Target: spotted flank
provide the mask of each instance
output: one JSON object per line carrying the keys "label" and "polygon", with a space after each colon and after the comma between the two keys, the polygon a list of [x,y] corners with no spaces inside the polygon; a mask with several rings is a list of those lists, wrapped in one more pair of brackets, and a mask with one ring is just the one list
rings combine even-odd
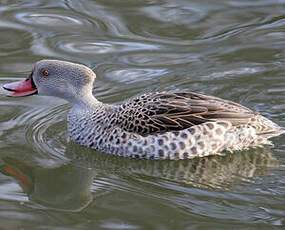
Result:
{"label": "spotted flank", "polygon": [[145,94],[141,96],[130,100],[120,105],[113,106],[99,103],[92,108],[84,108],[74,107],[69,114],[69,132],[72,139],[79,144],[102,151],[106,153],[121,156],[134,158],[159,159],[188,159],[196,157],[201,157],[220,154],[224,151],[233,151],[246,149],[271,143],[268,138],[279,135],[284,131],[277,125],[266,118],[238,104],[218,98],[195,93],[170,93],[163,92],[157,93]]}

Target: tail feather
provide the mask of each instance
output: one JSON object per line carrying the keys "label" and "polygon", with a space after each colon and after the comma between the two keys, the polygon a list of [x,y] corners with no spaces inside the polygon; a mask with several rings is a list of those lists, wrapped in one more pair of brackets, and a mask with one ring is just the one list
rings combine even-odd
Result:
{"label": "tail feather", "polygon": [[248,124],[239,127],[235,127],[229,132],[228,132],[225,149],[229,151],[239,150],[244,149],[251,147],[266,145],[273,145],[269,139],[273,137],[278,136],[285,133],[285,129],[279,126],[273,122],[266,118],[260,115],[256,115]]}
{"label": "tail feather", "polygon": [[264,117],[260,115],[258,115],[255,119],[255,120],[252,124],[252,126],[256,129],[257,135],[262,136],[265,138],[269,138],[273,137],[278,136],[285,133],[285,129],[282,127],[281,127],[275,123]]}

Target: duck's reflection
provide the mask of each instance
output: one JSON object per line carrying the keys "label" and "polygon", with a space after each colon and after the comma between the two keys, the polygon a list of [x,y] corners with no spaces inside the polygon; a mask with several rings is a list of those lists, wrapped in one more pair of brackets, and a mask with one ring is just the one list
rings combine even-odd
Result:
{"label": "duck's reflection", "polygon": [[58,167],[53,168],[36,165],[28,164],[27,162],[21,161],[15,158],[5,157],[1,159],[0,173],[1,172],[6,175],[13,177],[19,184],[23,190],[28,195],[29,199],[37,204],[47,208],[65,211],[80,211],[92,201],[92,196],[90,188],[94,178],[94,170],[80,167],[71,162],[68,164],[64,164]]}
{"label": "duck's reflection", "polygon": [[239,181],[259,175],[265,175],[271,167],[276,167],[278,163],[277,159],[272,156],[271,152],[265,149],[260,149],[249,152],[230,154],[226,156],[220,156],[180,161],[163,161],[135,160],[109,156],[91,151],[85,149],[76,145],[71,145],[66,151],[65,155],[69,160],[69,162],[56,167],[46,167],[42,165],[35,164],[13,157],[1,157],[0,173],[13,177],[19,184],[31,201],[46,208],[69,211],[79,211],[86,207],[93,199],[93,195],[91,189],[92,183],[96,181],[95,173],[99,173],[101,178],[116,174],[118,177],[127,175],[135,178],[149,176],[156,179],[169,180],[185,185],[198,187],[206,189],[223,189],[227,190]]}
{"label": "duck's reflection", "polygon": [[85,162],[85,165],[96,170],[110,172],[114,172],[125,176],[128,175],[132,177],[148,176],[157,179],[169,180],[173,182],[181,183],[196,187],[208,189],[210,188],[227,190],[240,181],[244,181],[251,178],[258,176],[266,175],[271,168],[278,167],[279,163],[270,150],[271,149],[261,148],[235,153],[219,156],[215,156],[200,158],[196,158],[189,160],[172,161],[170,160],[167,161],[163,160],[159,161],[141,160],[129,159],[98,154],[94,155],[94,151],[87,150],[82,154],[77,154],[82,147],[76,145],[77,151],[69,151],[65,154],[71,159],[78,162]]}

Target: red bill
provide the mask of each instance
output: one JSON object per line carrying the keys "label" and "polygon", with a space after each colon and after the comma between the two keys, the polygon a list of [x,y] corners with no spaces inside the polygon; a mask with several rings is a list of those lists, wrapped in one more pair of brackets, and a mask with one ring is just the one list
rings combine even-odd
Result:
{"label": "red bill", "polygon": [[17,97],[27,96],[35,94],[37,94],[37,89],[31,77],[28,78],[22,81],[15,82],[4,84],[3,87],[5,90],[9,91],[9,92],[8,96]]}

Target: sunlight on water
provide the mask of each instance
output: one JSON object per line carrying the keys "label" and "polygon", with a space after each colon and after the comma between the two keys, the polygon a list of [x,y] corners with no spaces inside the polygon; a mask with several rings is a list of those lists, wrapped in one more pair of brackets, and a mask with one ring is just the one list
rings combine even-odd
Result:
{"label": "sunlight on water", "polygon": [[[273,139],[275,147],[258,148],[227,155],[182,161],[140,161],[113,157],[81,147],[69,141],[66,132],[66,117],[69,107],[62,99],[44,97],[8,98],[1,88],[0,93],[0,219],[2,229],[57,229],[228,229],[233,227],[248,229],[269,229],[285,225],[285,149],[284,136]],[[31,70],[34,62],[44,58],[62,59],[82,63],[93,69],[98,74],[93,92],[99,100],[110,103],[116,103],[144,92],[154,90],[186,90],[197,91],[235,101],[255,110],[285,127],[284,34],[284,1],[279,0],[241,1],[157,1],[118,1],[108,0],[56,1],[52,0],[24,1],[1,1],[0,8],[0,86],[8,82],[25,78]]]}

